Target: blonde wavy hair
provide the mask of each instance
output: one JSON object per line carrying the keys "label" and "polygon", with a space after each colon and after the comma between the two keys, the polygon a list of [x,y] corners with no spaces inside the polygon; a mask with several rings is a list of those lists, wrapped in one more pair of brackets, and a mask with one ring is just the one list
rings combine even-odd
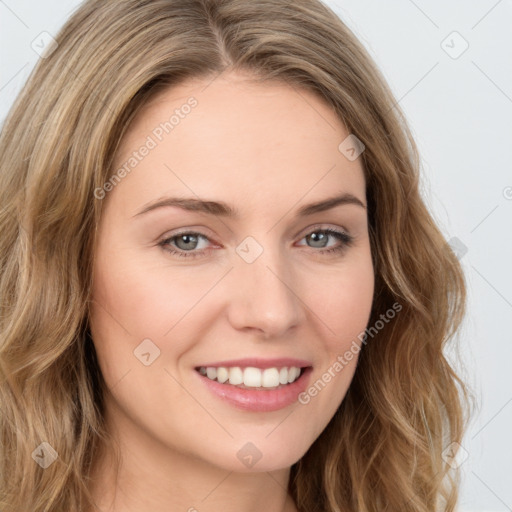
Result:
{"label": "blonde wavy hair", "polygon": [[[454,511],[461,478],[442,457],[448,444],[461,441],[467,422],[468,389],[444,355],[445,346],[459,329],[466,309],[465,279],[460,265],[421,198],[418,151],[400,108],[367,51],[335,13],[318,0],[90,0],[81,5],[55,38],[59,46],[39,61],[8,115],[0,136],[0,394],[1,406],[0,509],[4,512],[67,512],[94,509],[88,480],[98,452],[112,442],[103,421],[105,387],[90,336],[88,317],[95,232],[103,204],[93,193],[110,178],[117,149],[134,116],[156,93],[190,78],[212,79],[225,70],[249,71],[258,81],[281,81],[314,92],[331,106],[350,133],[355,134],[367,147],[361,157],[366,179],[370,239],[375,271],[375,293],[369,326],[398,300],[403,309],[363,347],[353,381],[337,413],[304,456],[291,469],[289,491],[301,512]],[[49,442],[59,457],[44,471],[31,457],[41,442]]]}

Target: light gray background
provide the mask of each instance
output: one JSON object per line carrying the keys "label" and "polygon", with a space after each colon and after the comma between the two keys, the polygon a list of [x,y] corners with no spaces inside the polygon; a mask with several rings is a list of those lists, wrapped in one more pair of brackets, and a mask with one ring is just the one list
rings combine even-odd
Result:
{"label": "light gray background", "polygon": [[[464,440],[461,464],[464,479],[459,509],[464,512],[512,511],[512,270],[512,0],[453,1],[433,0],[339,0],[327,2],[353,30],[370,52],[383,72],[408,119],[422,154],[424,197],[448,240],[457,238],[469,287],[469,312],[458,339],[468,372],[467,377],[481,404]],[[54,35],[80,2],[76,0],[0,0],[0,124],[39,56],[30,46],[44,30]]]}

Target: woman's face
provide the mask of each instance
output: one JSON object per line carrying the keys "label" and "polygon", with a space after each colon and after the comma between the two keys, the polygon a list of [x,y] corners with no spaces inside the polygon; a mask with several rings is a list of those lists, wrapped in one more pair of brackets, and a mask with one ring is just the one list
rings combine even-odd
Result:
{"label": "woman's face", "polygon": [[[369,320],[375,282],[368,234],[365,187],[361,158],[347,158],[338,147],[349,135],[332,110],[313,94],[284,85],[250,83],[244,76],[231,74],[211,81],[189,81],[156,96],[131,125],[116,157],[117,177],[95,194],[105,202],[95,250],[91,330],[101,370],[111,393],[107,396],[107,420],[131,447],[143,446],[161,457],[178,453],[232,471],[267,471],[291,466],[303,455],[327,425],[346,394],[356,366],[360,334]],[[302,368],[300,377],[292,384],[298,370],[282,370],[291,366]],[[343,356],[348,350],[354,355],[351,360]],[[325,202],[345,195],[345,200]],[[199,368],[207,367],[205,377]]]}

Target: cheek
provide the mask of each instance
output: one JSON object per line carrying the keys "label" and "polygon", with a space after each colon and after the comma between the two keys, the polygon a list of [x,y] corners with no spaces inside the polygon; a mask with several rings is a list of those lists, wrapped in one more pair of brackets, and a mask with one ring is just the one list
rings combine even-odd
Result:
{"label": "cheek", "polygon": [[337,268],[336,271],[321,275],[317,274],[310,284],[308,301],[313,307],[325,334],[324,347],[331,355],[342,353],[352,344],[365,329],[369,320],[373,301],[374,287],[374,277],[370,251],[349,262],[342,268]]}
{"label": "cheek", "polygon": [[[374,287],[374,275],[369,247],[367,252],[361,252],[354,258],[348,260],[334,271],[327,274],[317,273],[314,280],[309,283],[308,303],[316,305],[314,311],[320,335],[316,343],[319,354],[323,354],[306,391],[299,399],[299,403],[315,410],[325,425],[333,415],[346,394],[355,372],[361,347],[362,336],[368,324],[373,301]],[[321,429],[322,425],[318,423],[317,427]]]}
{"label": "cheek", "polygon": [[[209,287],[206,276],[193,276],[191,271],[171,272],[166,268],[148,264],[136,256],[127,256],[122,259],[117,257],[116,264],[99,260],[94,275],[93,300],[90,317],[91,333],[98,356],[100,368],[108,387],[114,390],[115,399],[140,426],[145,424],[145,412],[163,409],[158,400],[164,397],[175,404],[185,405],[190,401],[185,392],[163,370],[168,369],[172,375],[178,376],[177,367],[182,355],[187,352],[197,337],[198,314],[204,315],[196,305]],[[150,364],[145,366],[142,353],[150,353]],[[185,407],[181,414],[193,413]],[[137,407],[138,403],[143,403],[144,407]]]}
{"label": "cheek", "polygon": [[[309,300],[316,305],[315,312],[318,317],[316,321],[320,335],[316,342],[320,358],[307,388],[298,398],[305,418],[306,433],[311,441],[317,438],[332,418],[343,400],[352,381],[356,368],[360,350],[362,336],[367,326],[371,311],[374,289],[373,267],[370,259],[364,258],[344,272],[339,269],[329,277],[317,278],[310,288]],[[306,418],[316,417],[315,422]]]}
{"label": "cheek", "polygon": [[[90,317],[91,331],[103,375],[109,387],[116,384],[127,372],[131,372],[129,379],[144,378],[148,387],[151,378],[155,378],[154,386],[158,387],[157,371],[167,367],[174,375],[181,372],[180,365],[183,356],[199,340],[205,337],[216,316],[215,303],[206,295],[225,270],[215,268],[200,270],[191,266],[171,269],[168,265],[157,264],[129,251],[118,251],[115,264],[98,256],[94,274],[93,299]],[[146,353],[148,349],[157,356],[151,364],[152,373],[136,359],[138,353]]]}
{"label": "cheek", "polygon": [[193,271],[191,267],[171,272],[168,267],[149,265],[140,258],[128,256],[116,265],[99,265],[95,275],[94,298],[111,313],[112,318],[133,336],[160,339],[170,332],[194,307],[211,285],[208,277]]}

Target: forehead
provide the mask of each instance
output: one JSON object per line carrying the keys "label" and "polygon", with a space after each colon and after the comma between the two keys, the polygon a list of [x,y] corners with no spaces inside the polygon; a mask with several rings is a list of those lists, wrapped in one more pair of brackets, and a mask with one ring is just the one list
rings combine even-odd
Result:
{"label": "forehead", "polygon": [[150,147],[143,158],[137,160],[123,186],[148,200],[157,193],[169,192],[230,199],[237,194],[242,203],[246,200],[263,201],[271,196],[275,199],[295,197],[296,201],[307,194],[310,200],[340,191],[364,192],[364,177],[360,158],[351,161],[337,148],[350,134],[330,106],[312,92],[281,82],[258,83],[243,75],[232,74],[215,78],[189,80],[160,92],[141,110],[127,131],[115,159],[115,170],[126,164],[137,150],[145,146]]}

